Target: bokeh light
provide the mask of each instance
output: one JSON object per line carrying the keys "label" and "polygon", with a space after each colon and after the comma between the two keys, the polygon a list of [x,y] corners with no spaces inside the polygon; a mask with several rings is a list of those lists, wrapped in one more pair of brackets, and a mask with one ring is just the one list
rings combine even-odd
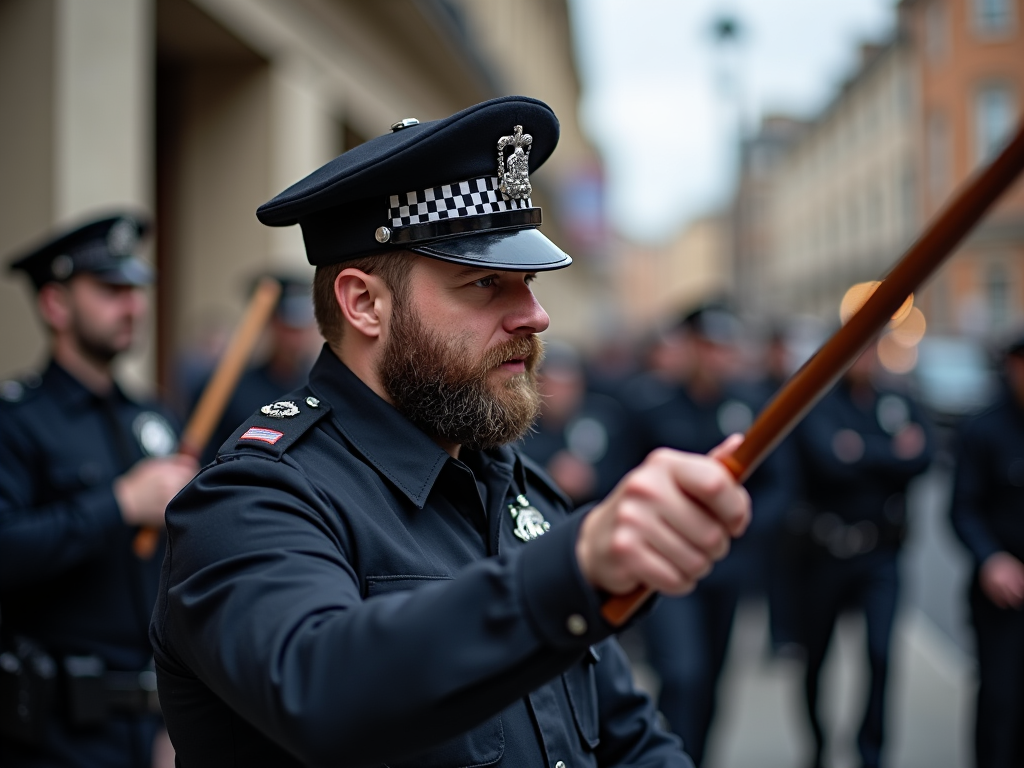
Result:
{"label": "bokeh light", "polygon": [[[878,281],[868,281],[852,285],[845,293],[840,306],[840,319],[843,324],[847,323],[852,317],[866,302],[882,282]],[[898,325],[907,317],[913,307],[914,297],[912,293],[891,318],[890,328]]]}
{"label": "bokeh light", "polygon": [[888,333],[880,339],[877,346],[878,361],[889,372],[895,374],[905,374],[911,372],[917,364],[918,352],[916,345],[906,346],[896,341],[892,333]]}
{"label": "bokeh light", "polygon": [[915,347],[925,335],[927,324],[925,317],[922,311],[916,307],[912,307],[901,322],[892,321],[893,328],[889,335],[895,343],[906,348]]}

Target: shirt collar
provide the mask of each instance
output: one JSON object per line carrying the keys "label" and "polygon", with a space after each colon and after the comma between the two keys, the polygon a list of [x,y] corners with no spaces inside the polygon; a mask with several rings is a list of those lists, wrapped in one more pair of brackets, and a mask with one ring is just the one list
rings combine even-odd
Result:
{"label": "shirt collar", "polygon": [[[105,399],[90,390],[52,358],[42,376],[43,386],[52,392],[61,408],[70,412],[80,408],[93,399],[100,400]],[[123,393],[115,381],[108,397],[124,399]]]}
{"label": "shirt collar", "polygon": [[315,395],[331,404],[333,421],[353,447],[371,464],[398,488],[420,509],[424,506],[436,479],[450,456],[440,446],[396,409],[377,395],[342,362],[338,359],[326,343],[309,376],[309,387]]}

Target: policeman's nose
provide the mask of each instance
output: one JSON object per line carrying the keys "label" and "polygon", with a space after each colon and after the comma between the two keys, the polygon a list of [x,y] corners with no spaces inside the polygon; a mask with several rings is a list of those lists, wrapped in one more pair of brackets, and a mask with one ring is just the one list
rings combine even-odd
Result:
{"label": "policeman's nose", "polygon": [[136,320],[141,319],[145,314],[148,308],[148,299],[146,293],[140,288],[133,288],[124,294],[124,310],[125,314]]}
{"label": "policeman's nose", "polygon": [[527,283],[524,281],[515,283],[508,312],[506,313],[504,325],[506,332],[513,334],[539,333],[547,329],[550,323],[550,318],[538,301]]}

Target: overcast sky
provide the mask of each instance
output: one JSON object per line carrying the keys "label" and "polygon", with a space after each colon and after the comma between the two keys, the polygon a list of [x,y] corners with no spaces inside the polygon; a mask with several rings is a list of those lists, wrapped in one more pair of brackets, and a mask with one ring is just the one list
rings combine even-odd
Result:
{"label": "overcast sky", "polygon": [[[893,27],[895,0],[658,0],[570,0],[583,93],[580,115],[585,129],[603,156],[607,173],[609,214],[616,229],[631,239],[653,242],[671,237],[687,220],[723,204],[733,184],[737,102],[742,104],[745,123],[753,126],[764,112],[786,111],[809,117],[826,104],[855,62],[860,41],[884,39]],[[715,19],[725,15],[738,19],[742,29],[739,41],[725,49],[716,45],[711,31]]]}

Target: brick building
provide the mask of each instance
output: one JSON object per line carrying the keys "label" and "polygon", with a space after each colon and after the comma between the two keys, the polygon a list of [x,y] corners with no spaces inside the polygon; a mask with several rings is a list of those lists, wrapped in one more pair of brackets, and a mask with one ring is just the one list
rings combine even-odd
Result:
{"label": "brick building", "polygon": [[[1024,0],[903,0],[900,9],[915,46],[922,130],[917,161],[921,170],[920,211],[925,220],[933,216],[955,187],[997,152],[1020,119],[1024,92]],[[1017,183],[922,294],[919,302],[936,331],[948,333],[962,333],[995,339],[1024,321],[1024,180]]]}
{"label": "brick building", "polygon": [[[882,276],[961,182],[998,151],[1020,118],[1024,87],[1024,0],[902,0],[897,7],[898,21],[893,38],[881,45],[864,45],[859,66],[823,112],[812,119],[767,174],[750,163],[744,165],[737,201],[742,204],[744,189],[759,185],[769,212],[759,231],[748,221],[738,218],[736,240],[741,248],[760,248],[757,311],[768,316],[808,313],[835,323],[840,298],[851,284]],[[1024,321],[1024,183],[1019,181],[917,298],[931,332],[997,340]],[[736,264],[750,263],[752,254],[738,253]],[[745,275],[736,274],[735,283],[742,286]]]}

